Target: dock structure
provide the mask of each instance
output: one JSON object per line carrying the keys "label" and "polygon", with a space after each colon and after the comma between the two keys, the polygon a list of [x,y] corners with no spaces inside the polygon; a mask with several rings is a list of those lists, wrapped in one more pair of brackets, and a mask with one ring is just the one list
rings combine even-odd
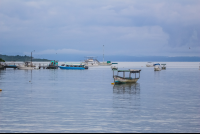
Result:
{"label": "dock structure", "polygon": [[3,70],[4,69],[4,65],[1,65],[0,63],[0,70]]}
{"label": "dock structure", "polygon": [[[137,81],[140,77],[140,72],[141,70],[130,69],[128,70],[115,70],[117,71],[117,75],[114,75],[114,83],[136,83]],[[129,72],[129,77],[125,77],[125,72]],[[122,72],[123,73],[123,77],[119,76],[119,72]],[[131,77],[131,74],[135,74],[135,78]],[[137,77],[136,75],[138,72],[139,76]]]}
{"label": "dock structure", "polygon": [[3,65],[5,70],[7,68],[12,68],[16,69],[19,64],[20,63],[4,63]]}
{"label": "dock structure", "polygon": [[48,63],[39,63],[39,64],[38,68],[41,69],[41,68],[46,69],[49,67]]}
{"label": "dock structure", "polygon": [[54,61],[56,60],[52,61],[49,63],[38,63],[24,62],[1,62],[0,65],[0,69],[4,69],[8,68],[19,69],[20,66],[25,66],[27,65],[28,67],[28,64],[36,69],[57,69],[59,68],[58,63],[58,61]]}

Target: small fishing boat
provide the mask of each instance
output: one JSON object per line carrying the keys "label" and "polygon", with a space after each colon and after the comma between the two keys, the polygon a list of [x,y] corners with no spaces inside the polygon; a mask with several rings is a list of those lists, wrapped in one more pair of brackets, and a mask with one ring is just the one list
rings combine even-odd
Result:
{"label": "small fishing boat", "polygon": [[15,68],[13,69],[17,68],[17,67],[16,63],[10,62],[12,63],[5,63],[5,68]]}
{"label": "small fishing boat", "polygon": [[21,65],[17,66],[18,69],[23,70],[28,70],[39,69],[37,68],[36,67],[36,66],[32,64],[32,60],[33,56],[32,58],[32,52],[36,51],[35,50],[31,52],[31,62],[24,62],[24,64],[19,64]]}
{"label": "small fishing boat", "polygon": [[24,62],[24,64],[19,64],[21,65],[17,66],[18,69],[23,70],[31,70],[36,69],[36,66],[32,65],[32,63],[30,62]]}
{"label": "small fishing boat", "polygon": [[112,63],[111,68],[113,70],[118,70],[118,65],[117,67],[118,63]]}
{"label": "small fishing boat", "polygon": [[155,63],[157,64],[154,64],[154,71],[161,71],[161,68],[159,63]]}
{"label": "small fishing boat", "polygon": [[111,66],[112,65],[111,61],[106,61],[108,62],[100,62],[99,65],[102,66]]}
{"label": "small fishing boat", "polygon": [[53,60],[54,61],[49,62],[51,63],[45,68],[48,69],[58,69],[58,61]]}
{"label": "small fishing boat", "polygon": [[166,64],[160,64],[162,65],[162,69],[165,70],[166,68]]}
{"label": "small fishing boat", "polygon": [[85,60],[81,63],[84,64],[85,64],[85,65],[90,67],[95,66],[99,66],[99,62],[100,63],[96,58],[97,57],[91,56],[87,56],[86,58],[85,56]]}
{"label": "small fishing boat", "polygon": [[146,67],[153,67],[154,66],[153,62],[148,62],[146,65]]}
{"label": "small fishing boat", "polygon": [[81,70],[88,69],[88,66],[84,65],[86,64],[80,63],[64,63],[66,64],[62,64],[60,67],[59,65],[60,69],[68,69]]}
{"label": "small fishing boat", "polygon": [[[142,70],[138,70],[131,69],[127,70],[117,70],[117,75],[114,75],[114,83],[136,83],[140,77],[140,71]],[[125,72],[129,72],[129,77],[125,77]],[[123,77],[122,77],[118,75],[120,73],[118,72],[123,72]],[[131,77],[132,72],[133,73],[135,73],[135,78]],[[139,73],[139,77],[136,77],[136,73]]]}

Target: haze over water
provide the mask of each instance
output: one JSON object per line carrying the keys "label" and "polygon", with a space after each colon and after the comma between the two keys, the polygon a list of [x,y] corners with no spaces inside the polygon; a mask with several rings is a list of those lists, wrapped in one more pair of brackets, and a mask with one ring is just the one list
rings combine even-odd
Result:
{"label": "haze over water", "polygon": [[146,62],[119,62],[119,69],[141,69],[140,78],[136,84],[129,84],[111,85],[113,82],[113,73],[110,66],[89,67],[89,70],[60,70],[62,69],[52,70],[43,69],[37,70],[17,70],[12,69],[0,70],[0,89],[3,89],[0,93],[0,132],[88,132],[174,132],[196,132],[200,133],[200,83],[200,71],[198,62],[166,62],[167,66],[166,70],[158,71],[154,71],[152,67],[145,67]]}

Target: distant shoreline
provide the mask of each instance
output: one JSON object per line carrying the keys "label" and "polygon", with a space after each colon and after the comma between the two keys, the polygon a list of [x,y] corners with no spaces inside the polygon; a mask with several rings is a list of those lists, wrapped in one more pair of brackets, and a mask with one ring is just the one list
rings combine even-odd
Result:
{"label": "distant shoreline", "polygon": [[[31,56],[25,56],[27,55],[23,56],[17,55],[16,56],[2,55],[0,53],[0,59],[1,57],[4,61],[5,59],[5,62],[20,62],[31,61]],[[44,59],[36,58],[32,57],[32,62],[49,62],[52,60]]]}

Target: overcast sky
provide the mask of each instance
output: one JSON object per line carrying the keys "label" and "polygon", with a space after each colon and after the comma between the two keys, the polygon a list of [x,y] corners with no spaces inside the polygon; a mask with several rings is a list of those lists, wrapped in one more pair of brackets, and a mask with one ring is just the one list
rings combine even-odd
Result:
{"label": "overcast sky", "polygon": [[25,54],[30,55],[31,51],[35,50],[34,54],[39,56],[60,54],[63,55],[68,54],[89,56],[102,55],[103,51],[103,44],[105,51],[105,55],[146,56],[200,56],[200,0],[0,0],[0,54],[18,55],[16,54],[23,55]]}

